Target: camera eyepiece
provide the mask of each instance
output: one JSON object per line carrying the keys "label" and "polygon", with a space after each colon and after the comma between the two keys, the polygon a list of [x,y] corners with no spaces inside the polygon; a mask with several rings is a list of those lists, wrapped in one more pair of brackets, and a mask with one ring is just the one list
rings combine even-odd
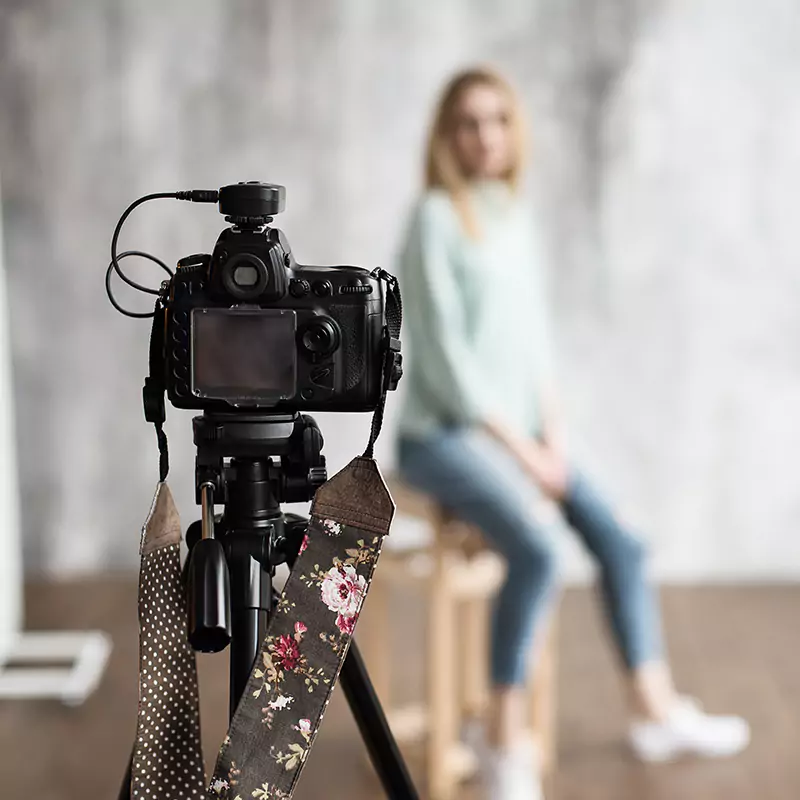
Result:
{"label": "camera eyepiece", "polygon": [[244,252],[233,255],[222,265],[221,274],[222,283],[227,292],[233,297],[240,300],[253,300],[261,296],[269,284],[270,280],[269,270],[262,259],[251,253]]}

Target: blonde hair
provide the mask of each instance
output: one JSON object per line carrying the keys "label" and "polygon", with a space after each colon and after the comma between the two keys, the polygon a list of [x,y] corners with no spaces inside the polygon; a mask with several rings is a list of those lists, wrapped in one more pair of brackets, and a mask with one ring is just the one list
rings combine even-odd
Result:
{"label": "blonde hair", "polygon": [[489,86],[503,95],[508,102],[509,130],[512,142],[510,164],[501,177],[514,192],[518,189],[524,160],[525,136],[522,110],[516,94],[508,81],[497,72],[487,67],[474,67],[458,73],[449,81],[440,97],[428,136],[425,159],[425,188],[442,188],[451,196],[465,230],[473,239],[479,236],[478,224],[467,193],[469,178],[464,173],[454,151],[453,137],[456,120],[455,113],[459,102],[465,92],[476,85]]}

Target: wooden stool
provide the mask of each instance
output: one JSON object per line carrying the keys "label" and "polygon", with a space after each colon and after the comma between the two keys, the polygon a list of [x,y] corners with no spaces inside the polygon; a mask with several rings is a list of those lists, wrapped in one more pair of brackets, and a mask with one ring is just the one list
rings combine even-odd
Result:
{"label": "wooden stool", "polygon": [[[505,568],[502,558],[486,547],[478,531],[454,519],[436,504],[395,481],[389,481],[399,516],[428,521],[432,534],[431,538],[398,550],[391,546],[391,534],[386,540],[367,603],[367,614],[371,620],[385,620],[388,614],[388,588],[393,584],[425,584],[428,595],[428,638],[425,656],[427,679],[425,700],[401,708],[391,701],[391,642],[371,634],[369,624],[359,641],[377,693],[383,705],[398,743],[424,741],[430,800],[450,800],[460,783],[474,775],[478,767],[474,752],[460,740],[463,722],[484,718],[488,704],[489,607],[503,580]],[[548,775],[555,765],[556,671],[555,626],[552,622],[536,663],[535,679],[530,680],[530,724],[541,747],[543,776]]]}

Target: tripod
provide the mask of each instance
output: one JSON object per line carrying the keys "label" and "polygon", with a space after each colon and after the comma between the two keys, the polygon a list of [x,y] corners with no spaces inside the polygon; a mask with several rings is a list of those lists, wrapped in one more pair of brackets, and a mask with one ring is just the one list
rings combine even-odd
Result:
{"label": "tripod", "polygon": [[[202,519],[189,526],[186,537],[190,552],[186,565],[189,643],[200,652],[218,652],[230,645],[230,717],[234,714],[246,686],[277,599],[272,585],[276,565],[295,563],[309,520],[281,512],[281,503],[307,502],[327,478],[322,435],[312,416],[296,414],[205,414],[193,419],[194,440],[197,450],[195,474],[196,500],[201,507]],[[386,720],[355,642],[351,643],[340,674],[343,690],[386,795],[393,800],[416,800],[417,793]],[[120,793],[120,800],[130,800],[131,771],[130,765]],[[214,505],[224,504],[224,513],[216,518]]]}

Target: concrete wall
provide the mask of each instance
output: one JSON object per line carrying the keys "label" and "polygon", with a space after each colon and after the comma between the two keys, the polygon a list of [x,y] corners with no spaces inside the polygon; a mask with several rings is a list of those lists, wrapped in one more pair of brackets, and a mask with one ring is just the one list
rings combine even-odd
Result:
{"label": "concrete wall", "polygon": [[[146,365],[148,325],[116,315],[104,298],[103,279],[112,227],[126,204],[143,193],[261,178],[288,185],[288,210],[281,221],[301,261],[390,265],[402,216],[418,184],[419,149],[431,104],[445,76],[464,63],[489,60],[507,71],[520,89],[530,114],[535,168],[530,177],[551,247],[563,368],[576,451],[640,522],[654,545],[658,574],[672,579],[800,576],[800,499],[795,454],[800,448],[800,364],[795,199],[800,179],[800,10],[792,0],[693,0],[612,0],[513,0],[417,3],[178,0],[63,3],[34,0],[0,5],[0,155],[12,319],[25,548],[28,567],[65,574],[134,565],[139,529],[157,478],[155,440],[140,411],[140,388]],[[133,216],[122,245],[153,251],[167,260],[211,247],[223,220],[210,208],[161,200]],[[168,411],[173,463],[171,482],[187,521],[194,518],[190,414]],[[320,415],[332,469],[344,464],[367,437],[368,418]],[[585,575],[585,563],[568,544],[569,575]],[[391,436],[384,436],[378,455],[392,464]],[[135,274],[155,284],[160,275],[144,265]]]}

